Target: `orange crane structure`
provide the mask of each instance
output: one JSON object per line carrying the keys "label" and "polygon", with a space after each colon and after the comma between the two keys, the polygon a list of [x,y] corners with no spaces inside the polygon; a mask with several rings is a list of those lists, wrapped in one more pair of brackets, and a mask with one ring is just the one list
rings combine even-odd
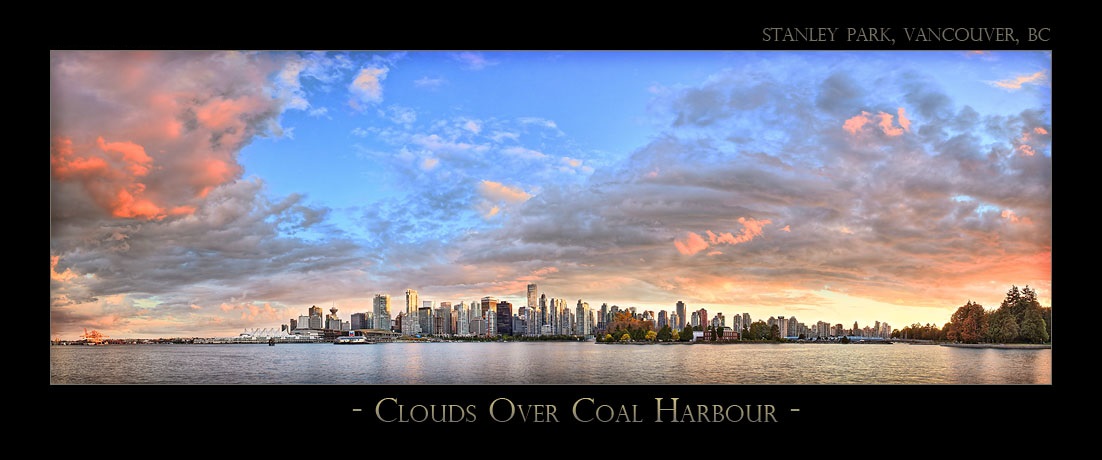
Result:
{"label": "orange crane structure", "polygon": [[81,337],[89,344],[94,345],[100,345],[105,344],[104,339],[109,337],[102,335],[99,331],[95,330],[90,332],[84,327],[84,333]]}

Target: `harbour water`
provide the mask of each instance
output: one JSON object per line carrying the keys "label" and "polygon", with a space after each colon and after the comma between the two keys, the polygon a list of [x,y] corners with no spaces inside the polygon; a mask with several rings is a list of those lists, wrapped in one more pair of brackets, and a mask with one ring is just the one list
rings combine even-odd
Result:
{"label": "harbour water", "polygon": [[600,345],[590,342],[527,342],[519,343],[384,343],[356,346],[335,346],[331,344],[282,344],[273,347],[257,345],[156,345],[50,346],[50,382],[56,384],[648,384],[1050,384],[1052,380],[1052,350],[974,349],[896,343],[889,345],[744,344],[732,345]]}

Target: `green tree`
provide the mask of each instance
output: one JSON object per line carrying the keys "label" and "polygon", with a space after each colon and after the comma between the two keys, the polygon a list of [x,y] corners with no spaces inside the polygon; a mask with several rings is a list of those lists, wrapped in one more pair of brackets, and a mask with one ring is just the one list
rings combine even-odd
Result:
{"label": "green tree", "polygon": [[684,329],[681,331],[680,338],[681,341],[691,341],[693,336],[693,329],[690,325],[686,325]]}
{"label": "green tree", "polygon": [[647,331],[645,335],[645,340],[650,341],[655,341],[657,337],[658,334],[654,331]]}
{"label": "green tree", "polygon": [[765,340],[768,336],[769,332],[769,328],[765,322],[761,320],[758,320],[751,324],[746,335],[748,340]]}
{"label": "green tree", "polygon": [[988,325],[986,337],[989,342],[1000,343],[1007,343],[1016,341],[1019,335],[1019,327],[1013,316],[1009,310],[1001,307],[991,314],[988,319]]}
{"label": "green tree", "polygon": [[1026,341],[1032,343],[1041,343],[1049,341],[1049,336],[1040,309],[1034,309],[1030,308],[1026,313],[1020,328],[1020,336]]}
{"label": "green tree", "polygon": [[670,341],[672,336],[672,331],[669,325],[664,325],[657,333],[657,340],[665,342]]}
{"label": "green tree", "polygon": [[717,341],[718,337],[717,336],[717,328],[715,327],[709,326],[709,328],[708,328],[711,332],[710,340],[713,341]]}
{"label": "green tree", "polygon": [[631,337],[629,333],[625,333],[620,337],[620,341],[626,341],[624,342],[631,340]]}
{"label": "green tree", "polygon": [[768,340],[779,341],[783,340],[781,333],[777,324],[775,324],[770,327],[768,334]]}

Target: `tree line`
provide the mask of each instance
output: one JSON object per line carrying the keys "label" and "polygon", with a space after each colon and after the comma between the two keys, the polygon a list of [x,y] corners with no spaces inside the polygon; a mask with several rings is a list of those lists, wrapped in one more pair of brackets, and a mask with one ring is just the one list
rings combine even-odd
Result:
{"label": "tree line", "polygon": [[1027,286],[1020,290],[1016,286],[1012,286],[1005,298],[997,309],[989,311],[984,309],[980,304],[969,301],[954,312],[949,323],[945,325],[945,336],[948,341],[967,343],[1047,343],[1051,341],[1051,307],[1041,307],[1036,297],[1036,292]]}

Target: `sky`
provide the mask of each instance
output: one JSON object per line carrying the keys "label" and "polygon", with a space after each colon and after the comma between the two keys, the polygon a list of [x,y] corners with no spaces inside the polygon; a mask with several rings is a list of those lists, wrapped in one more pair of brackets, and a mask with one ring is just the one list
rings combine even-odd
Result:
{"label": "sky", "polygon": [[391,294],[393,316],[404,309],[404,290],[417,289],[421,299],[457,303],[493,296],[523,306],[528,282],[548,297],[671,312],[678,300],[712,314],[795,317],[803,323],[942,324],[969,299],[995,309],[1012,285],[1034,287],[1043,306],[1051,306],[1052,197],[1051,52],[1015,51],[536,52],[422,51],[413,52],[55,51],[50,54],[50,336],[76,340],[86,327],[116,338],[235,336],[246,328],[277,328],[314,306],[337,307],[342,318],[370,310],[375,293]]}

